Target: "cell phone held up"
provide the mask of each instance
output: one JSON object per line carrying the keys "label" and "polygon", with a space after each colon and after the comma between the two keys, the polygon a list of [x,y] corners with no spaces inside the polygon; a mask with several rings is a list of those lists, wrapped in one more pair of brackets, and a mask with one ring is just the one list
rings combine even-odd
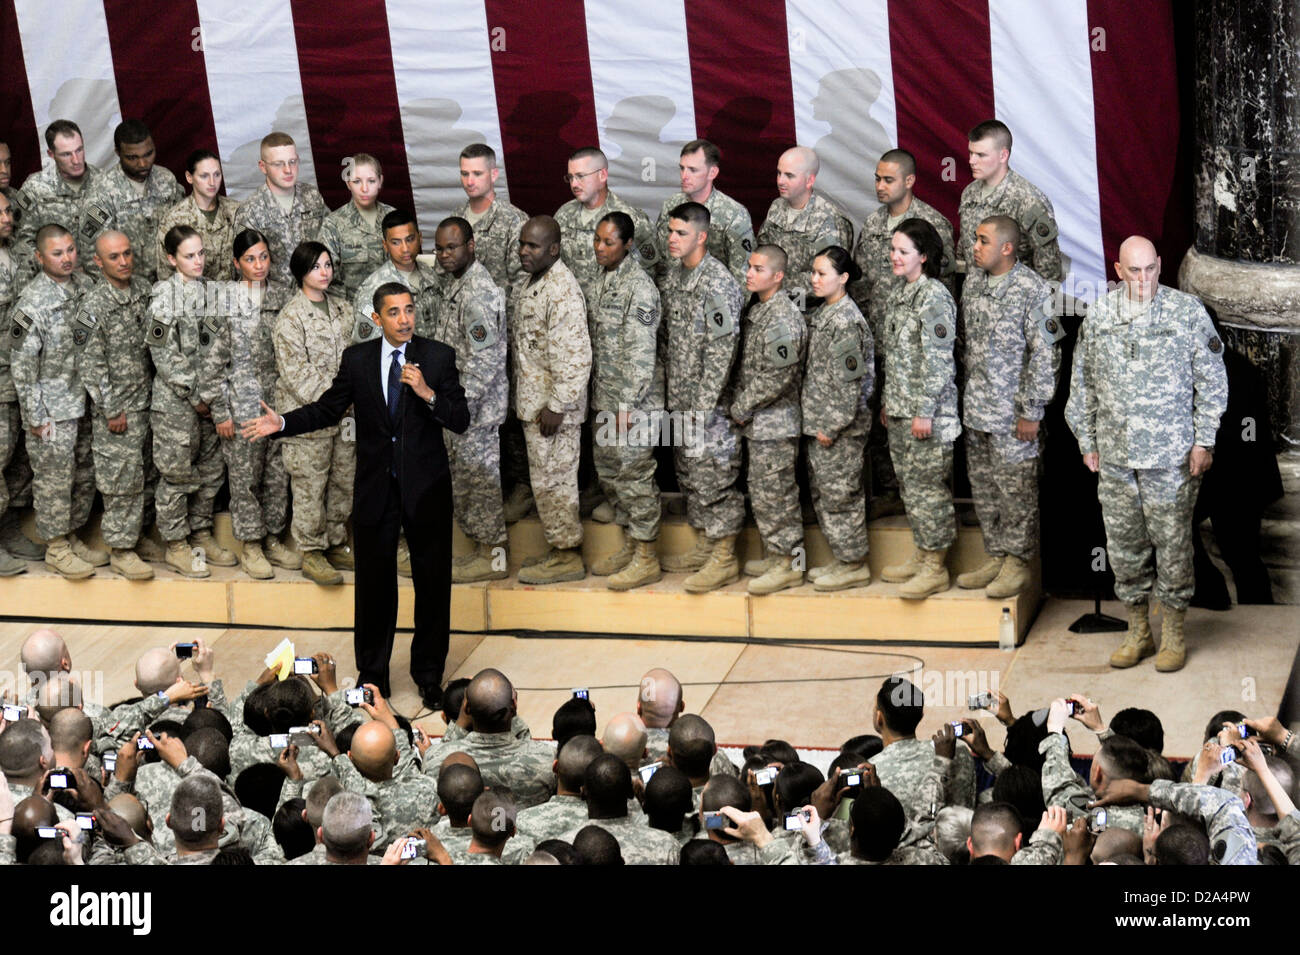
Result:
{"label": "cell phone held up", "polygon": [[358,707],[364,704],[374,705],[374,696],[372,690],[362,687],[358,688],[346,689],[344,695],[345,701],[349,706]]}

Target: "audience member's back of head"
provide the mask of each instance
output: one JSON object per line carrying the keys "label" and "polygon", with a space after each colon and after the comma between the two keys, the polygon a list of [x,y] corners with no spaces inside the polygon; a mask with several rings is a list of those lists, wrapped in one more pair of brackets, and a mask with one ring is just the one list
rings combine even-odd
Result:
{"label": "audience member's back of head", "polygon": [[565,742],[577,735],[595,735],[597,725],[595,711],[589,700],[571,697],[558,708],[553,716],[552,735],[558,749],[562,748]]}
{"label": "audience member's back of head", "polygon": [[437,793],[451,824],[456,827],[465,827],[475,802],[484,791],[484,783],[480,772],[474,767],[462,764],[455,764],[444,767],[439,775],[437,783]]}
{"label": "audience member's back of head", "polygon": [[317,780],[307,788],[305,804],[306,820],[311,827],[313,832],[322,825],[324,811],[330,800],[335,795],[343,789],[341,781],[335,776],[329,775]]}
{"label": "audience member's back of head", "polygon": [[614,817],[626,815],[628,800],[634,797],[630,770],[624,762],[613,754],[600,754],[589,763],[584,778],[584,789],[590,817]]}
{"label": "audience member's back of head", "polygon": [[539,843],[536,847],[536,852],[545,852],[557,860],[560,865],[583,865],[582,859],[571,844],[558,839],[550,839]]}
{"label": "audience member's back of head", "polygon": [[209,864],[216,866],[239,865],[256,865],[255,861],[251,852],[248,848],[238,845],[232,845],[221,848]]}
{"label": "audience member's back of head", "polygon": [[978,805],[974,810],[971,821],[971,856],[973,861],[987,854],[1010,856],[1016,851],[1016,837],[1022,833],[1024,824],[1021,816],[1012,804],[1001,802],[991,802]]}
{"label": "audience member's back of head", "polygon": [[785,765],[798,762],[800,758],[795,748],[785,740],[769,739],[762,746],[758,752],[769,762],[779,762]]}
{"label": "audience member's back of head", "polygon": [[1120,856],[1133,854],[1141,858],[1143,851],[1141,837],[1133,831],[1116,826],[1111,826],[1097,835],[1090,857],[1094,865],[1113,860]]}
{"label": "audience member's back of head", "polygon": [[691,778],[708,777],[710,764],[716,751],[716,742],[712,727],[702,717],[692,714],[684,714],[675,720],[669,731],[669,747],[674,765]]}
{"label": "audience member's back of head", "polygon": [[344,791],[334,794],[326,806],[322,817],[321,838],[328,852],[341,857],[354,857],[366,852],[371,842],[373,811],[369,800],[359,793]]}
{"label": "audience member's back of head", "polygon": [[674,833],[682,829],[685,817],[692,812],[693,796],[690,780],[684,773],[672,766],[663,766],[658,769],[645,786],[643,807],[650,827]]}
{"label": "audience member's back of head", "polygon": [[1138,708],[1125,708],[1115,713],[1110,722],[1110,728],[1113,733],[1128,737],[1155,754],[1162,754],[1164,743],[1164,731],[1160,719],[1150,710]]}
{"label": "audience member's back of head", "polygon": [[67,753],[77,753],[93,738],[93,721],[80,710],[74,707],[66,707],[54,714],[47,726],[52,748],[57,751]]}
{"label": "audience member's back of head", "polygon": [[243,770],[236,779],[234,787],[236,798],[243,807],[259,813],[269,819],[275,815],[285,777],[278,765],[270,763],[258,763]]}
{"label": "audience member's back of head", "polygon": [[0,735],[0,769],[11,783],[18,778],[32,775],[39,770],[41,756],[53,756],[44,752],[49,737],[38,719],[25,718],[14,722]]}
{"label": "audience member's back of head", "polygon": [[724,846],[719,843],[702,839],[693,839],[680,848],[679,865],[732,865],[731,861]]}
{"label": "audience member's back of head", "polygon": [[58,822],[58,817],[53,803],[37,794],[20,800],[14,807],[14,815],[11,827],[11,834],[15,840],[16,857],[19,863],[26,863],[32,852],[44,841],[37,834],[38,828],[53,826]]}
{"label": "audience member's back of head", "polygon": [[229,743],[233,738],[233,730],[229,721],[222,712],[213,707],[204,706],[194,709],[184,721],[181,729],[182,739],[187,741],[192,733],[200,729],[217,729]]}
{"label": "audience member's back of head", "polygon": [[594,735],[582,734],[570,738],[558,753],[556,774],[560,782],[567,791],[575,793],[580,791],[584,784],[587,768],[593,760],[603,753],[602,745]]}
{"label": "audience member's back of head", "polygon": [[[224,781],[228,778],[231,772],[231,765],[229,755],[229,743],[219,729],[212,727],[193,731],[185,741],[187,754],[194,757],[205,768]],[[274,769],[279,769],[273,764],[265,764]],[[278,801],[278,787],[275,797]],[[279,775],[283,780],[283,771]]]}
{"label": "audience member's back of head", "polygon": [[268,707],[271,700],[271,684],[255,687],[245,698],[242,710],[242,719],[248,730],[257,736],[267,736],[273,732],[268,714]]}
{"label": "audience member's back of head", "polygon": [[614,836],[593,823],[580,830],[574,838],[573,847],[584,865],[624,865],[619,844]]}
{"label": "audience member's back of head", "polygon": [[178,844],[189,845],[199,845],[215,839],[220,835],[223,815],[223,804],[221,790],[217,782],[207,775],[192,775],[182,779],[174,791],[167,820]]}
{"label": "audience member's back of head", "polygon": [[808,763],[796,761],[787,763],[777,776],[774,784],[773,795],[779,811],[787,813],[810,803],[812,793],[825,781],[822,773],[814,766]]}
{"label": "audience member's back of head", "polygon": [[850,815],[852,826],[852,841],[855,854],[869,861],[884,862],[897,848],[906,826],[906,817],[901,803],[889,790],[882,787],[867,787],[854,800]]}
{"label": "audience member's back of head", "polygon": [[504,733],[510,729],[513,715],[513,686],[501,671],[489,668],[479,672],[471,681],[466,691],[468,710],[475,731],[482,733]]}
{"label": "audience member's back of head", "polygon": [[469,678],[458,678],[449,682],[443,691],[443,704],[442,713],[445,723],[450,726],[457,721],[462,711],[466,691],[470,683]]}
{"label": "audience member's back of head", "polygon": [[1209,864],[1210,854],[1209,840],[1204,832],[1197,828],[1186,825],[1174,825],[1164,830],[1157,838],[1155,845],[1156,865],[1175,865],[1204,866]]}
{"label": "audience member's back of head", "polygon": [[474,843],[489,848],[496,848],[502,845],[515,834],[516,808],[512,800],[497,791],[486,790],[473,803],[470,820]]}
{"label": "audience member's back of head", "polygon": [[973,813],[972,808],[961,806],[946,806],[937,813],[935,828],[935,841],[937,850],[954,865],[969,862],[969,852],[965,841],[970,838]]}
{"label": "audience member's back of head", "polygon": [[891,676],[884,681],[876,696],[876,707],[886,727],[894,734],[900,736],[912,736],[924,715],[924,696],[921,690],[904,677],[898,676]]}
{"label": "audience member's back of head", "polygon": [[1179,776],[1170,761],[1163,756],[1148,750],[1148,760],[1147,775],[1150,781],[1162,779],[1174,782],[1179,782]]}
{"label": "audience member's back of head", "polygon": [[316,842],[315,831],[302,815],[306,807],[306,800],[300,797],[288,800],[275,811],[272,820],[272,832],[287,861],[311,852]]}
{"label": "audience member's back of head", "polygon": [[863,734],[852,737],[844,742],[841,747],[841,753],[852,753],[868,760],[883,750],[883,740],[876,734]]}
{"label": "audience member's back of head", "polygon": [[710,777],[702,793],[701,800],[701,809],[705,812],[719,811],[724,807],[729,806],[743,812],[752,812],[752,797],[747,785],[738,778],[725,774],[719,774]]}
{"label": "audience member's back of head", "polygon": [[1029,716],[1025,715],[1014,722],[1007,730],[1003,751],[1005,756],[1013,765],[1028,767],[1040,773],[1047,756],[1039,751],[1039,745],[1048,735],[1046,725],[1036,725]]}
{"label": "audience member's back of head", "polygon": [[1206,725],[1203,736],[1203,743],[1215,737],[1223,730],[1223,723],[1239,723],[1248,718],[1242,712],[1235,710],[1223,710],[1215,713]]}
{"label": "audience member's back of head", "polygon": [[271,684],[271,690],[267,703],[267,715],[272,733],[287,733],[292,727],[304,725],[313,718],[314,696],[306,680],[300,677],[291,677],[283,681]]}
{"label": "audience member's back of head", "polygon": [[[994,784],[992,795],[993,801],[1011,804],[1019,814],[1025,826],[1036,825],[1046,807],[1042,792],[1041,772],[1024,765],[1013,765],[999,774]],[[1021,829],[1027,841],[1032,830]]]}
{"label": "audience member's back of head", "polygon": [[[1261,778],[1252,771],[1245,774],[1242,781],[1244,792],[1250,796],[1251,806],[1254,811],[1266,816],[1277,816],[1277,809]],[[1287,794],[1293,794],[1295,789],[1295,775],[1290,765],[1285,759],[1275,756],[1266,756],[1265,760],[1269,769],[1273,774],[1279,787]]]}
{"label": "audience member's back of head", "polygon": [[1150,783],[1150,756],[1147,749],[1128,737],[1119,735],[1113,735],[1102,742],[1095,759],[1099,761],[1102,770],[1109,778],[1134,780],[1140,783]]}
{"label": "audience member's back of head", "polygon": [[63,854],[61,837],[53,839],[41,839],[34,846],[26,859],[26,864],[30,866],[56,866],[68,864]]}

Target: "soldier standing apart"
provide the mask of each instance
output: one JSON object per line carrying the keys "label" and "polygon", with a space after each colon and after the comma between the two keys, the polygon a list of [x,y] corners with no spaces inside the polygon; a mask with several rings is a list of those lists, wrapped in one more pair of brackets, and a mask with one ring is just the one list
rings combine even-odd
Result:
{"label": "soldier standing apart", "polygon": [[[156,149],[149,128],[140,120],[125,120],[114,130],[114,148],[119,160],[117,165],[105,171],[85,190],[79,223],[79,232],[85,241],[92,241],[103,229],[115,229],[127,235],[135,261],[134,270],[136,275],[152,284],[158,278],[155,240],[160,219],[182,199],[183,193],[173,174],[167,168],[156,164]],[[97,269],[87,267],[87,271],[93,274]]]}
{"label": "soldier standing apart", "polygon": [[538,514],[549,546],[546,556],[526,562],[519,572],[520,583],[544,584],[583,579],[587,575],[580,548],[583,532],[579,511],[577,479],[580,425],[586,419],[587,385],[591,370],[591,350],[584,299],[578,281],[561,259],[561,235],[559,225],[549,216],[535,216],[525,223],[519,239],[519,257],[528,278],[519,281],[511,297],[514,312],[509,324],[515,385],[515,412],[523,425]]}
{"label": "soldier standing apart", "polygon": [[371,317],[374,313],[373,294],[381,285],[392,282],[402,284],[411,291],[416,310],[416,335],[432,337],[438,287],[438,275],[434,270],[420,263],[417,258],[422,248],[422,237],[413,215],[408,210],[393,210],[385,215],[382,221],[383,244],[386,260],[363,279],[350,301],[351,327],[351,344],[359,343],[381,333]]}
{"label": "soldier standing apart", "polygon": [[787,258],[778,246],[764,245],[750,253],[746,277],[746,290],[757,297],[742,314],[741,353],[729,415],[746,440],[750,500],[764,548],[764,558],[747,562],[743,571],[754,578],[746,587],[751,594],[767,594],[803,584],[803,524],[795,473],[801,432],[800,392],[807,334],[806,321],[782,290]]}
{"label": "soldier standing apart", "polygon": [[149,416],[153,371],[146,336],[146,322],[152,284],[134,272],[134,247],[126,234],[110,228],[96,240],[95,262],[103,279],[81,299],[73,330],[74,341],[79,347],[79,375],[91,399],[92,441],[95,480],[105,505],[100,532],[111,549],[109,568],[129,580],[151,579],[155,572],[140,558],[164,559],[151,540],[143,553],[146,503],[157,491],[145,481],[153,465]]}
{"label": "soldier standing apart", "polygon": [[1227,407],[1227,378],[1222,356],[1223,344],[1201,302],[1193,296],[1159,285],[1160,259],[1149,239],[1132,235],[1121,245],[1116,270],[1124,285],[1090,307],[1075,354],[1066,420],[1078,441],[1085,465],[1099,475],[1098,490],[1117,597],[1127,605],[1130,625],[1123,644],[1110,658],[1111,667],[1129,668],[1156,651],[1148,619],[1152,592],[1166,610],[1155,668],[1163,673],[1181,669],[1185,661],[1183,620],[1194,589],[1192,512],[1203,473],[1210,468],[1220,418]]}
{"label": "soldier standing apart", "polygon": [[833,554],[832,563],[812,569],[809,573],[817,591],[835,591],[869,584],[872,576],[867,561],[868,545],[863,468],[871,415],[870,400],[875,382],[873,338],[868,324],[847,292],[848,285],[861,275],[848,250],[834,245],[819,252],[813,262],[811,290],[823,303],[809,316],[810,334],[802,397],[803,433],[808,436],[807,449],[812,498],[820,526]]}
{"label": "soldier standing apart", "polygon": [[163,248],[164,237],[175,225],[186,225],[198,232],[202,238],[205,251],[205,279],[230,279],[229,265],[235,232],[234,219],[239,203],[219,193],[224,179],[219,157],[211,150],[199,149],[187,156],[185,177],[192,191],[163,214],[157,230],[156,268],[158,280],[169,278],[173,272]]}
{"label": "soldier standing apart", "polygon": [[[239,280],[223,284],[221,304],[226,315],[224,346],[231,356],[222,384],[234,422],[243,422],[261,414],[261,402],[274,398],[277,375],[273,336],[276,317],[289,298],[289,289],[270,280],[270,257],[266,237],[255,230],[243,230],[233,240],[232,253]],[[253,579],[272,579],[271,564],[289,569],[300,569],[302,559],[279,540],[287,525],[288,499],[288,476],[283,464],[281,442],[250,442],[237,427],[235,435],[221,439],[221,452],[227,468],[233,536],[242,543],[237,557],[241,568]]]}
{"label": "soldier standing apart", "polygon": [[260,146],[259,170],[266,176],[265,181],[237,210],[234,221],[234,232],[239,232],[252,227],[267,237],[271,258],[273,279],[285,285],[296,285],[290,273],[289,263],[293,252],[304,242],[316,239],[323,221],[328,213],[324,200],[314,185],[298,181],[299,158],[293,138],[282,132],[272,132],[262,139]]}
{"label": "soldier standing apart", "polygon": [[222,346],[223,321],[214,302],[209,302],[204,270],[205,255],[200,234],[186,226],[175,226],[164,239],[164,251],[175,274],[153,286],[149,314],[148,342],[156,371],[151,404],[154,461],[160,473],[155,496],[158,529],[166,545],[166,564],[185,577],[210,577],[207,565],[235,566],[236,556],[218,545],[212,535],[214,500],[221,486],[224,472],[214,417],[234,428],[220,383],[228,356]]}
{"label": "soldier standing apart", "polygon": [[1019,593],[1030,583],[1029,566],[1039,546],[1038,474],[1042,417],[1055,389],[1060,357],[1056,344],[1064,333],[1054,315],[1050,284],[1016,258],[1020,227],[1008,216],[991,216],[978,226],[973,251],[974,270],[968,274],[963,290],[966,382],[963,415],[969,477],[988,559],[979,569],[957,576],[958,587],[969,589],[985,588],[989,598],[1006,598]]}
{"label": "soldier standing apart", "polygon": [[343,178],[351,195],[349,202],[328,214],[322,223],[318,238],[326,246],[337,265],[330,293],[339,296],[347,303],[352,303],[363,280],[383,264],[386,259],[382,226],[385,217],[394,208],[378,200],[383,183],[382,167],[378,159],[367,153],[358,153],[344,160]]}
{"label": "soldier standing apart", "polygon": [[45,564],[70,580],[93,576],[94,567],[108,564],[107,553],[83,543],[75,534],[88,520],[94,494],[90,420],[85,415],[85,392],[76,368],[77,348],[74,342],[74,315],[79,299],[89,290],[91,282],[76,269],[78,257],[74,236],[59,224],[44,225],[35,235],[35,259],[41,271],[20,293],[9,314],[11,370],[17,393],[33,471],[33,488],[37,532],[46,543]]}
{"label": "soldier standing apart", "polygon": [[[915,195],[916,167],[914,155],[903,149],[891,149],[882,155],[875,170],[875,195],[881,206],[864,220],[854,248],[854,259],[863,277],[850,285],[850,293],[874,332],[876,377],[883,376],[885,308],[889,295],[903,280],[892,272],[890,243],[894,228],[906,218],[920,218],[930,223],[940,235],[943,247],[941,274],[950,292],[955,259],[952,226],[945,216]],[[884,516],[904,513],[888,448],[887,430],[878,418],[881,395],[878,389],[872,399],[872,426],[868,441],[871,471],[869,520]]]}
{"label": "soldier standing apart", "polygon": [[625,530],[621,549],[593,566],[593,574],[607,577],[610,590],[622,591],[658,581],[663,577],[656,550],[662,504],[655,480],[654,435],[653,423],[661,416],[663,400],[658,384],[657,341],[660,319],[660,298],[653,281],[634,260],[635,225],[630,215],[612,211],[597,223],[594,238],[595,259],[602,270],[591,301],[593,370],[591,406],[595,416],[593,451],[596,473],[617,521]]}
{"label": "soldier standing apart", "polygon": [[440,268],[446,273],[438,299],[433,337],[455,350],[456,368],[469,410],[470,425],[461,435],[444,428],[443,435],[449,461],[454,516],[463,531],[476,545],[471,555],[452,561],[452,581],[466,583],[507,577],[505,550],[507,536],[501,489],[500,425],[504,422],[508,398],[506,298],[476,254],[475,231],[465,219],[451,216],[440,223],[435,234],[435,254]]}
{"label": "soldier standing apart", "polygon": [[729,417],[727,388],[739,342],[743,291],[725,266],[706,251],[711,216],[705,206],[691,201],[670,210],[667,246],[673,262],[660,290],[665,327],[666,407],[680,427],[672,436],[677,480],[686,496],[687,520],[697,533],[694,549],[684,554],[668,556],[661,563],[668,572],[696,571],[683,583],[689,593],[704,593],[736,581],[740,574],[734,546],[744,519],[744,499],[736,485],[741,463],[740,437]]}
{"label": "soldier standing apart", "polygon": [[906,219],[896,228],[891,240],[893,271],[905,280],[887,299],[884,344],[886,355],[881,416],[888,428],[890,451],[914,539],[915,550],[906,563],[883,568],[882,580],[901,584],[899,595],[916,600],[950,588],[949,576],[944,561],[957,533],[951,487],[953,443],[960,434],[953,350],[957,306],[940,281],[942,246],[938,232],[924,219]]}
{"label": "soldier standing apart", "polygon": [[[299,289],[277,316],[272,334],[277,372],[275,408],[282,412],[313,403],[325,392],[337,374],[344,349],[348,346],[353,323],[348,305],[327,293],[333,278],[333,262],[329,251],[320,242],[308,241],[294,249],[289,269]],[[292,533],[302,555],[302,575],[321,585],[342,584],[341,569],[353,569],[354,562],[346,524],[351,511],[356,462],[354,437],[335,425],[306,434],[284,439],[283,462],[291,483],[293,506]]]}
{"label": "soldier standing apart", "polygon": [[745,283],[748,267],[748,259],[756,244],[750,214],[744,206],[714,187],[720,170],[720,149],[712,142],[700,139],[686,143],[681,150],[679,164],[681,191],[663,202],[656,226],[656,276],[661,281],[672,261],[667,254],[668,226],[671,210],[688,201],[705,205],[711,216],[708,244],[709,253],[726,265],[738,282]]}
{"label": "soldier standing apart", "polygon": [[[84,145],[80,128],[69,120],[56,120],[47,127],[45,134],[48,155],[53,164],[30,175],[12,200],[17,213],[17,230],[14,255],[25,275],[39,270],[34,264],[35,237],[38,230],[48,224],[57,224],[70,229],[77,227],[86,194],[102,173],[86,162]],[[79,257],[87,260],[94,250],[90,240],[78,238]]]}
{"label": "soldier standing apart", "polygon": [[771,203],[757,237],[758,243],[777,245],[786,252],[788,261],[785,290],[800,311],[806,311],[815,304],[808,301],[811,294],[809,282],[812,260],[819,249],[834,245],[852,249],[853,231],[851,220],[834,202],[813,192],[820,164],[815,151],[809,148],[796,146],[783,153],[778,163],[777,174],[778,198]]}
{"label": "soldier standing apart", "polygon": [[1013,138],[1008,127],[996,119],[976,125],[969,134],[969,162],[974,180],[962,192],[959,208],[960,234],[956,251],[958,272],[968,272],[975,266],[973,251],[977,226],[991,215],[1005,215],[1014,219],[1021,230],[1016,258],[1050,282],[1060,282],[1064,279],[1063,265],[1057,239],[1058,229],[1050,201],[1040,189],[1008,167]]}

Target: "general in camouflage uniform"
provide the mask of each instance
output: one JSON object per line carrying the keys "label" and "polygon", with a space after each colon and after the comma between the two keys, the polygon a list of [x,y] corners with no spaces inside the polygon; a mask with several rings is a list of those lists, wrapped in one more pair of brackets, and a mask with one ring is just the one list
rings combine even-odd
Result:
{"label": "general in camouflage uniform", "polygon": [[656,225],[657,279],[662,279],[671,261],[667,249],[668,223],[671,210],[688,201],[700,202],[708,208],[711,217],[707,245],[708,253],[727,266],[738,282],[744,284],[750,255],[757,245],[749,212],[745,207],[713,186],[719,168],[720,154],[716,145],[704,140],[694,140],[683,145],[679,164],[683,190],[691,190],[676,193],[662,204]]}
{"label": "general in camouflage uniform", "polygon": [[86,161],[81,132],[75,124],[65,120],[56,120],[46,129],[45,138],[51,163],[27,178],[18,192],[11,200],[18,215],[13,253],[19,268],[31,276],[38,270],[34,258],[36,233],[45,225],[57,223],[76,235],[79,258],[83,263],[89,260],[93,250],[93,236],[83,236],[78,228],[85,198],[102,173]]}
{"label": "general in camouflage uniform", "polygon": [[984,586],[989,597],[1004,598],[1020,592],[1029,582],[1028,564],[1038,551],[1038,513],[1039,423],[1055,390],[1060,354],[1055,344],[1064,333],[1053,313],[1050,285],[1032,270],[1014,259],[1017,228],[1010,218],[995,217],[980,224],[975,256],[982,265],[969,274],[963,288],[966,383],[963,408],[968,472],[988,560],[981,568],[958,577],[959,586],[972,589]]}
{"label": "general in camouflage uniform", "polygon": [[268,178],[237,210],[234,221],[235,234],[251,227],[267,237],[273,270],[271,279],[285,285],[294,286],[288,263],[292,253],[302,242],[316,239],[322,224],[329,211],[321,195],[314,185],[298,181],[298,155],[292,139],[285,134],[272,132],[262,140],[259,166]]}
{"label": "general in camouflage uniform", "polygon": [[[165,238],[170,229],[178,225],[189,226],[201,235],[205,251],[204,277],[210,279],[227,279],[232,277],[233,240],[236,233],[234,219],[239,203],[219,193],[223,179],[220,158],[208,150],[197,150],[187,158],[186,178],[193,191],[164,213],[158,225],[156,241],[156,265],[158,280],[169,278],[174,272],[163,247]],[[201,208],[200,203],[211,208]]]}
{"label": "general in camouflage uniform", "polygon": [[[329,293],[338,295],[346,302],[352,302],[362,282],[386,261],[382,223],[385,217],[394,207],[375,200],[370,209],[363,211],[358,205],[354,194],[354,199],[328,214],[323,221],[317,238],[330,252],[335,265],[334,278]],[[363,154],[353,157],[352,175],[364,175],[367,168],[378,171],[372,158]],[[353,181],[349,178],[349,190],[354,189]],[[382,173],[378,178],[382,185]]]}
{"label": "general in camouflage uniform", "polygon": [[1076,348],[1066,418],[1088,466],[1099,473],[1098,491],[1107,537],[1107,553],[1115,575],[1115,595],[1130,608],[1130,627],[1125,643],[1110,660],[1114,666],[1132,666],[1155,650],[1148,623],[1148,601],[1152,594],[1167,608],[1157,669],[1174,671],[1183,665],[1182,622],[1194,588],[1192,553],[1192,511],[1203,471],[1209,466],[1219,424],[1227,402],[1227,381],[1222,355],[1223,343],[1199,299],[1158,284],[1160,262],[1150,241],[1134,236],[1121,246],[1117,272],[1126,283],[1091,306]]}

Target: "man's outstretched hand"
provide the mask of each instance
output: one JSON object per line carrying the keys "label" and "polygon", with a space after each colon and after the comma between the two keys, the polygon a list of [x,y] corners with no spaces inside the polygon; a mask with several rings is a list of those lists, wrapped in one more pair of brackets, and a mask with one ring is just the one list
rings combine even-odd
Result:
{"label": "man's outstretched hand", "polygon": [[263,401],[260,401],[261,406],[265,413],[257,418],[242,422],[241,431],[244,437],[251,442],[278,432],[282,429],[282,417]]}

